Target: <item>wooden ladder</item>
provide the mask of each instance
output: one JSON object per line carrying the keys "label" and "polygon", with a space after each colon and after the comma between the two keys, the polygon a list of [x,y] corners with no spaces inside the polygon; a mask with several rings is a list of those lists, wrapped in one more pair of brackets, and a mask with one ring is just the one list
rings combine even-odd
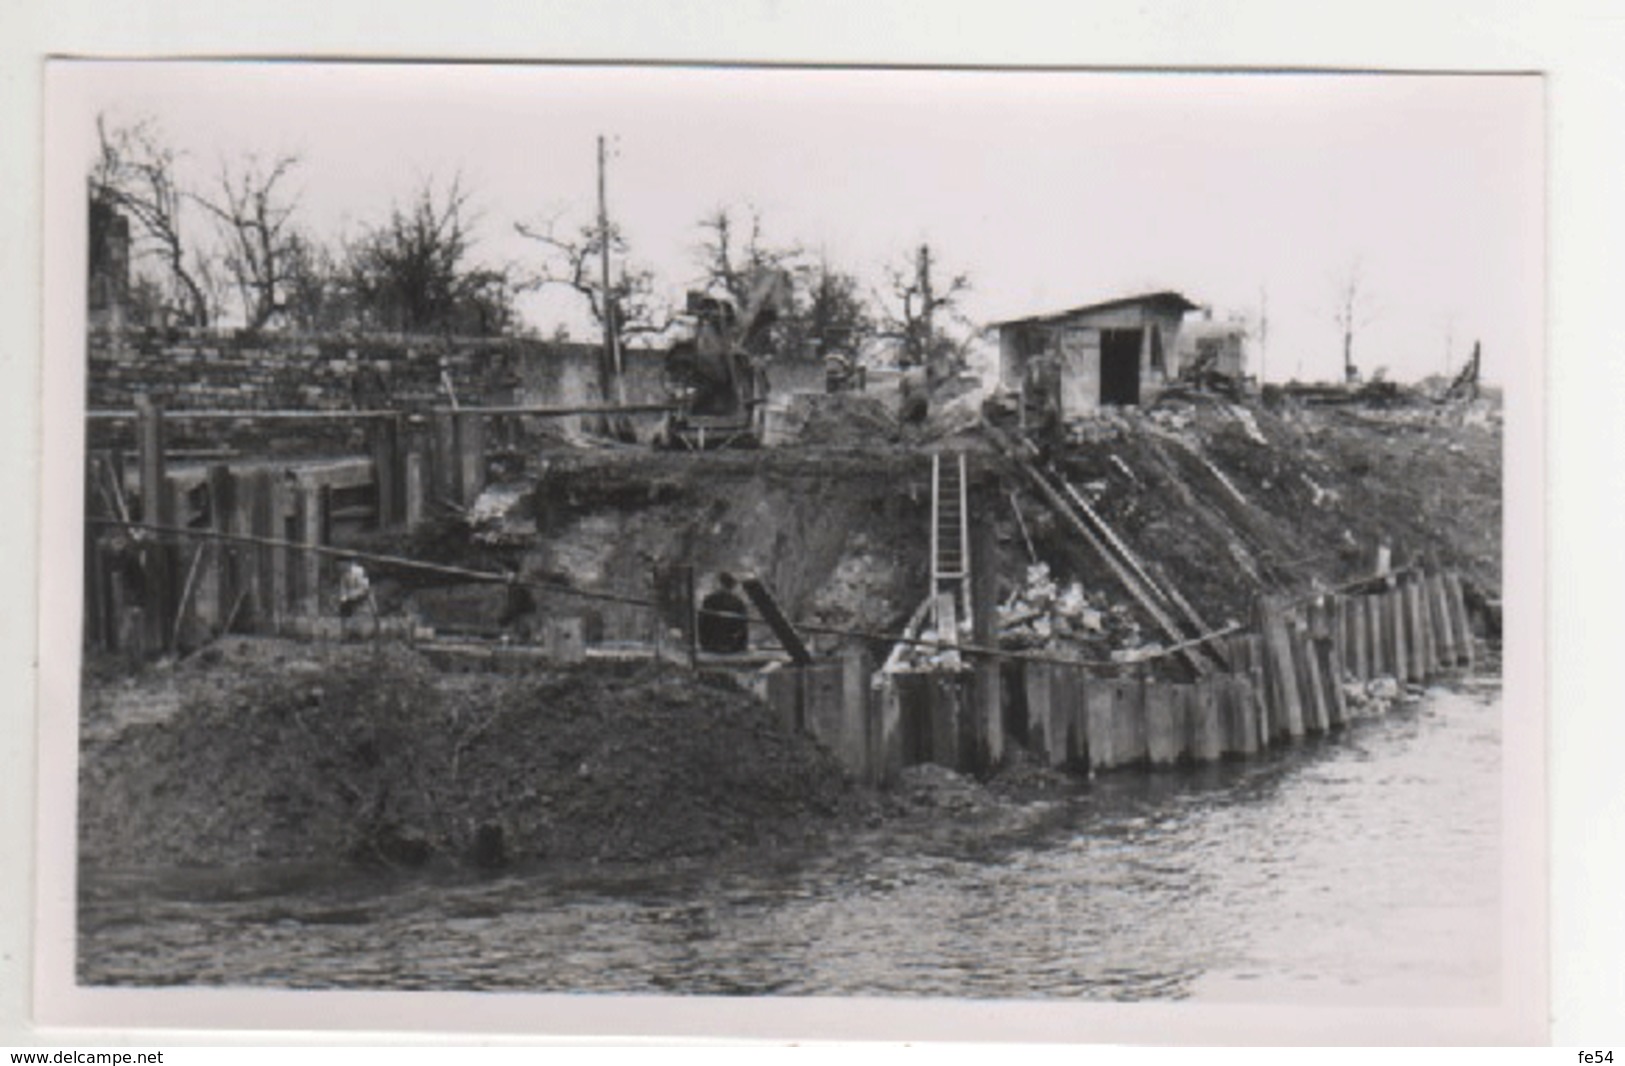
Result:
{"label": "wooden ladder", "polygon": [[969,541],[968,526],[966,456],[961,452],[945,458],[941,453],[933,453],[931,563],[932,618],[939,638],[949,644],[957,644],[961,624],[969,626],[971,617]]}

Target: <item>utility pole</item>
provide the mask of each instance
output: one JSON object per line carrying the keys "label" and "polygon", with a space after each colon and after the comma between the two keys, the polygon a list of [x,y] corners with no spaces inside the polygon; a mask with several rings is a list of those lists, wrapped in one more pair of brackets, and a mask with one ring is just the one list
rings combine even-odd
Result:
{"label": "utility pole", "polygon": [[616,326],[619,313],[611,287],[610,258],[610,233],[607,210],[605,167],[605,137],[599,134],[597,141],[597,170],[598,224],[601,248],[601,279],[603,298],[604,349],[606,364],[606,383],[613,386],[613,398],[606,389],[604,400],[624,407],[626,401],[622,359]]}
{"label": "utility pole", "polygon": [[930,279],[930,254],[928,245],[922,244],[919,249],[917,261],[917,283],[922,301],[919,336],[917,342],[920,346],[919,355],[920,362],[926,367],[928,380],[935,382],[940,373],[940,368],[935,365],[932,352],[933,324],[933,298]]}

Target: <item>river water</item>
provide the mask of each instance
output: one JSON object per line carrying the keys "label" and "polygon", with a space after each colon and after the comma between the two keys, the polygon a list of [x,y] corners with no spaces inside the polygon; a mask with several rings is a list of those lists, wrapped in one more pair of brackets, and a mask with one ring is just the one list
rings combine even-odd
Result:
{"label": "river water", "polygon": [[1499,974],[1501,706],[1498,688],[1431,689],[1422,700],[1334,735],[1250,761],[1189,770],[1104,774],[1074,794],[1022,809],[1020,828],[993,835],[962,831],[948,815],[934,833],[875,830],[806,855],[734,858],[627,872],[535,870],[492,877],[457,874],[394,876],[303,870],[253,871],[211,876],[88,874],[80,888],[79,980],[89,984],[822,995],[867,995],[1468,1005],[1494,1002]]}

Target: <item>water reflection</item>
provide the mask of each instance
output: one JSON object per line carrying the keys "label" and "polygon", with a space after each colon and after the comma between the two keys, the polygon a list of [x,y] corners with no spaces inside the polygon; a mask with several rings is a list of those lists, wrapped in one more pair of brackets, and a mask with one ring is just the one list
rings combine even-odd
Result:
{"label": "water reflection", "polygon": [[1024,830],[990,839],[946,831],[924,840],[877,831],[811,855],[749,856],[626,871],[533,869],[505,874],[360,875],[313,868],[150,877],[89,874],[81,892],[81,980],[92,983],[655,992],[726,995],[799,994],[1252,999],[1340,996],[1380,1002],[1472,1003],[1493,997],[1499,959],[1499,699],[1435,690],[1420,707],[1261,759],[1172,773],[1105,775],[1063,800],[1033,810]]}

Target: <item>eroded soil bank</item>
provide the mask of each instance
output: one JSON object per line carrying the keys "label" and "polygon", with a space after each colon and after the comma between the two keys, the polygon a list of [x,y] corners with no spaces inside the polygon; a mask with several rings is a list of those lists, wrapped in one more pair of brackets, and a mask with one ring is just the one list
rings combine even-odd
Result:
{"label": "eroded soil bank", "polygon": [[[901,817],[999,818],[999,794],[1030,796],[1067,784],[1024,765],[1018,744],[990,790],[921,769],[889,794],[858,789],[817,741],[781,729],[758,703],[733,684],[658,664],[548,666],[522,676],[442,673],[408,646],[313,646],[262,638],[225,639],[175,664],[87,664],[80,771],[80,851],[89,865],[159,867],[346,860],[380,864],[635,861],[713,854],[731,848],[794,848],[826,832]],[[1106,417],[1052,458],[1145,560],[1175,584],[1214,626],[1243,618],[1259,591],[1298,591],[1368,573],[1378,540],[1390,542],[1400,563],[1416,559],[1463,572],[1480,600],[1499,600],[1502,438],[1497,404],[1381,410],[1243,406],[1206,399]],[[928,584],[929,455],[886,441],[869,448],[793,447],[746,454],[681,455],[622,450],[566,451],[539,458],[509,510],[477,540],[399,546],[406,554],[512,568],[527,577],[653,597],[680,610],[661,584],[681,567],[755,570],[796,620],[896,633]],[[1018,584],[1033,551],[1105,609],[1131,610],[1103,566],[1026,494],[1013,466],[972,435],[972,508],[997,528],[1001,602]],[[401,585],[394,599],[495,627],[504,606],[502,587]],[[647,610],[597,619],[608,639],[636,639],[652,621]]]}

